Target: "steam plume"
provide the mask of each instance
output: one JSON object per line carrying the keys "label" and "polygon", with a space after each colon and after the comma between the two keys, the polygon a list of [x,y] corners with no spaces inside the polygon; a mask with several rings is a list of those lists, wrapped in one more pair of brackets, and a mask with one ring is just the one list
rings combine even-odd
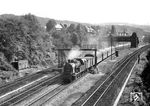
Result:
{"label": "steam plume", "polygon": [[79,47],[77,46],[76,46],[72,48],[68,55],[68,59],[73,59],[80,56],[82,52],[81,52]]}

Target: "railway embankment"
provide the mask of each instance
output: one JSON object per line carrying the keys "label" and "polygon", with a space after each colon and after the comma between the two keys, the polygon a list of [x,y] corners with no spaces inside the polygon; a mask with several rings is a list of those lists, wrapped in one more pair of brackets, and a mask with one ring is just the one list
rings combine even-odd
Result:
{"label": "railway embankment", "polygon": [[141,54],[139,58],[138,62],[135,67],[132,73],[124,90],[117,106],[149,106],[150,104],[150,50],[147,50],[147,51]]}

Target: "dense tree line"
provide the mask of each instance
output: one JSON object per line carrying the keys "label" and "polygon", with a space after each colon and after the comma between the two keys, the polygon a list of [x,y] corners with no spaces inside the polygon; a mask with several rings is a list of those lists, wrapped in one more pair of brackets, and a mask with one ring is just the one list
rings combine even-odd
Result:
{"label": "dense tree line", "polygon": [[50,54],[52,52],[51,48],[54,46],[52,44],[50,35],[47,33],[45,29],[41,27],[35,16],[30,14],[28,14],[23,16],[17,17],[18,16],[10,17],[1,17],[0,20],[0,52],[3,53],[6,58],[7,62],[9,62],[13,61],[14,58],[18,60],[21,59],[25,59],[29,60],[30,64],[46,64],[45,60],[48,58],[50,61],[52,57]]}

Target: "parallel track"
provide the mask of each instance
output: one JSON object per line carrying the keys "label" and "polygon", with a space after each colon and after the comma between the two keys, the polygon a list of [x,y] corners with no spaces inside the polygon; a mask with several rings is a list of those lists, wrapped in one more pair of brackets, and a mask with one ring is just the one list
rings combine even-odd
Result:
{"label": "parallel track", "polygon": [[36,93],[42,89],[46,87],[46,85],[50,85],[55,83],[59,78],[60,80],[60,74],[55,76],[54,76],[47,79],[33,87],[33,86],[28,89],[27,89],[24,91],[18,94],[17,94],[11,98],[10,98],[7,100],[0,103],[0,106],[9,106],[7,105],[12,106],[13,106],[19,103],[25,99]]}
{"label": "parallel track", "polygon": [[[39,78],[43,76],[44,75],[38,74],[33,74],[35,75],[31,75],[29,76],[24,78],[20,78],[18,79],[13,82],[8,83],[4,85],[0,86],[0,96],[5,94],[6,93],[15,89],[21,86],[26,84],[28,80],[28,82],[30,82]],[[29,79],[30,79],[30,80],[29,81]]]}
{"label": "parallel track", "polygon": [[5,96],[5,94],[10,92],[18,88],[27,84],[40,78],[44,76],[50,72],[52,73],[53,72],[47,70],[51,70],[51,68],[47,69],[46,69],[40,72],[38,72],[35,74],[30,75],[25,77],[19,78],[12,82],[10,82],[1,86],[0,87],[0,99],[4,98],[3,97],[4,94]]}
{"label": "parallel track", "polygon": [[48,91],[39,97],[27,104],[24,106],[42,106],[46,103],[52,99],[57,95],[63,91],[64,90],[72,84],[69,84],[67,85],[62,86],[64,85],[60,85],[56,88],[50,91]]}
{"label": "parallel track", "polygon": [[24,106],[43,106],[44,105],[55,97],[64,90],[68,88],[68,87],[74,83],[75,83],[80,79],[83,77],[79,77],[78,80],[75,80],[72,82],[66,85],[61,85],[56,88],[52,90],[48,91],[39,97],[35,99]]}
{"label": "parallel track", "polygon": [[[77,101],[71,106],[111,106],[113,97],[114,97],[117,92],[116,90],[119,86],[120,88],[123,81],[124,82],[125,77],[127,76],[134,63],[134,62],[136,59],[135,57],[145,50],[150,47],[150,46],[145,46],[147,47],[142,47],[142,48],[134,52],[124,59],[123,59],[122,63],[118,66],[116,70],[111,73],[105,80],[104,82],[100,84],[98,81],[96,85],[97,87],[94,88],[93,92],[89,92],[84,95],[87,95],[82,97]],[[115,92],[112,91],[114,90]],[[126,67],[127,66],[129,67]]]}
{"label": "parallel track", "polygon": [[[35,80],[45,75],[45,74],[42,73],[44,72],[38,72],[38,73],[30,75],[25,77],[19,78],[12,82],[7,83],[1,86],[0,87],[0,96],[8,92],[14,90],[12,89],[16,89],[16,88],[26,84],[28,82],[34,81]],[[46,69],[49,70],[51,69]]]}

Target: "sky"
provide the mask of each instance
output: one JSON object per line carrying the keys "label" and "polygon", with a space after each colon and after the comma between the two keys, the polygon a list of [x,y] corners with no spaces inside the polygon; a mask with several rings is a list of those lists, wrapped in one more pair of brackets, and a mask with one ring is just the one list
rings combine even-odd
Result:
{"label": "sky", "polygon": [[113,23],[124,23],[142,25],[150,25],[150,1],[148,0],[1,0],[0,5],[0,15],[3,14],[7,14],[24,15],[30,13],[37,16],[51,18],[61,20],[66,20],[84,23],[98,24]]}

